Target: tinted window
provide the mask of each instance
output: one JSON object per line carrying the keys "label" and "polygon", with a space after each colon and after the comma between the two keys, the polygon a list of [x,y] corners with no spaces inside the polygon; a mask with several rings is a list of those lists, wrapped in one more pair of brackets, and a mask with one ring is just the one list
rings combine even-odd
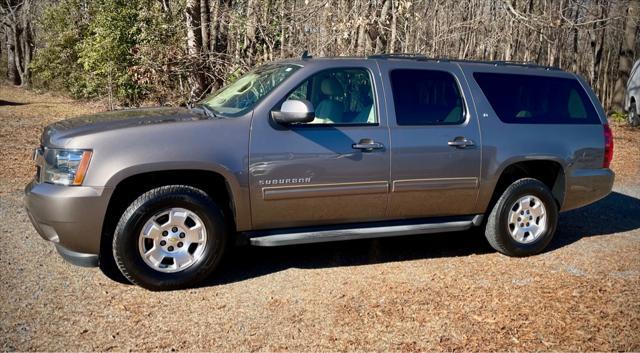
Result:
{"label": "tinted window", "polygon": [[315,74],[302,83],[288,95],[285,99],[308,100],[313,104],[316,116],[314,120],[307,124],[377,124],[377,119],[374,101],[374,97],[369,72],[364,69],[332,69]]}
{"label": "tinted window", "polygon": [[443,71],[399,69],[391,71],[391,82],[395,107],[397,125],[450,125],[463,123],[465,119],[462,99],[456,82],[453,76],[449,73]]}
{"label": "tinted window", "polygon": [[474,77],[484,93],[495,112],[502,121],[508,123],[563,124],[600,124],[598,116],[586,93],[577,80],[568,78],[564,78],[524,75],[488,73],[474,73]]}

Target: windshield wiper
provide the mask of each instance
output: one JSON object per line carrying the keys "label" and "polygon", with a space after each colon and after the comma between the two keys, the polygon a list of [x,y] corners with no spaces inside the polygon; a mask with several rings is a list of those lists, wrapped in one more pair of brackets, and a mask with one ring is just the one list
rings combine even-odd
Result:
{"label": "windshield wiper", "polygon": [[201,103],[198,103],[193,106],[203,111],[207,117],[214,118],[222,118],[221,116],[217,114],[214,110],[205,104]]}

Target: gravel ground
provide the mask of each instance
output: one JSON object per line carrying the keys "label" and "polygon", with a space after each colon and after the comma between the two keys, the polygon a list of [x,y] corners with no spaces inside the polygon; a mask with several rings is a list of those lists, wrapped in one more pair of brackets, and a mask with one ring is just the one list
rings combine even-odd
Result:
{"label": "gravel ground", "polygon": [[[639,351],[640,343],[640,184],[632,182],[639,172],[637,152],[640,145],[640,133],[614,126],[615,134],[623,130],[615,148],[626,153],[617,155],[613,167],[621,176],[612,195],[591,206],[562,214],[556,238],[546,253],[525,259],[509,258],[493,252],[478,232],[468,232],[276,248],[242,248],[229,255],[218,275],[199,288],[158,294],[108,280],[98,269],[84,269],[67,264],[34,232],[22,207],[20,190],[33,171],[25,160],[36,141],[41,126],[64,115],[74,115],[100,109],[63,99],[0,86],[0,135],[5,145],[1,150],[0,199],[0,261],[6,266],[0,273],[0,349],[38,351],[96,350],[103,351],[142,350],[237,351],[478,351]],[[23,105],[8,105],[6,101],[28,103]]]}

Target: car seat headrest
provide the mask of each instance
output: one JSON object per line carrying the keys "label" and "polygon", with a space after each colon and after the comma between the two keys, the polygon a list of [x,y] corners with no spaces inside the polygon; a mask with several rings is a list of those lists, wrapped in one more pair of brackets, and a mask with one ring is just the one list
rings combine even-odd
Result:
{"label": "car seat headrest", "polygon": [[322,93],[328,96],[340,96],[344,94],[344,90],[342,86],[335,78],[331,77],[326,77],[321,83],[321,89]]}

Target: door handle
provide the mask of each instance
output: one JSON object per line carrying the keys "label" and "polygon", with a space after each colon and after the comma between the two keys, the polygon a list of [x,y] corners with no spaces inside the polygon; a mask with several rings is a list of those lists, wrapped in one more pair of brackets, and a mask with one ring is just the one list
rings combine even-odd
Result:
{"label": "door handle", "polygon": [[374,150],[384,149],[384,145],[369,138],[363,138],[357,143],[352,144],[352,148],[361,150],[364,152],[370,152]]}
{"label": "door handle", "polygon": [[459,136],[450,141],[448,141],[448,146],[459,148],[465,148],[470,147],[476,145],[473,141],[462,136]]}

